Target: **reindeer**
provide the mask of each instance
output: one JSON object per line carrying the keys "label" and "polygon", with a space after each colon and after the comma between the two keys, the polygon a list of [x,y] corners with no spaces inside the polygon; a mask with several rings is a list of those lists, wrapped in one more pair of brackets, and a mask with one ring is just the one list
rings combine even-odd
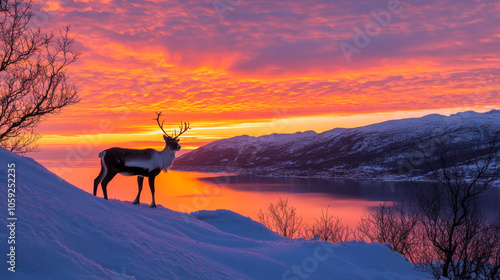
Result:
{"label": "reindeer", "polygon": [[156,208],[155,199],[155,189],[154,182],[157,175],[162,171],[167,172],[167,168],[171,165],[175,157],[175,153],[181,149],[181,145],[179,145],[179,137],[190,128],[189,123],[183,122],[179,125],[179,135],[175,129],[172,136],[168,135],[163,128],[164,120],[160,123],[160,118],[163,112],[159,112],[157,116],[156,120],[160,128],[164,134],[163,137],[166,143],[165,148],[161,151],[157,151],[153,149],[146,149],[140,150],[136,149],[112,148],[103,151],[98,154],[101,161],[101,171],[94,181],[94,187],[93,194],[96,196],[98,185],[101,183],[104,199],[108,200],[107,191],[107,185],[118,173],[127,176],[137,176],[138,188],[138,195],[132,204],[140,204],[139,200],[143,185],[144,178],[147,177],[149,182],[152,198],[151,208]]}

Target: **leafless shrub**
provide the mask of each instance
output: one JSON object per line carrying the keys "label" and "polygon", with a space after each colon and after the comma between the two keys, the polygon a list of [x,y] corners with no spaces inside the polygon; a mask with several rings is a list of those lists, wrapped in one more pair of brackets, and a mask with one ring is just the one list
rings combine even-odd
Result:
{"label": "leafless shrub", "polygon": [[485,279],[500,279],[500,216],[495,220],[482,226],[477,236],[471,240],[470,246],[460,246],[460,259],[467,259],[468,261],[463,263],[465,266],[463,270],[471,272],[466,275],[475,276],[481,276]]}
{"label": "leafless shrub", "polygon": [[302,216],[298,214],[295,207],[288,205],[288,199],[284,200],[280,197],[276,204],[270,203],[266,213],[261,208],[258,213],[258,217],[261,223],[270,229],[285,237],[290,238],[295,238],[300,236],[303,226],[302,220],[303,220]]}
{"label": "leafless shrub", "polygon": [[315,237],[320,240],[327,241],[334,243],[338,243],[350,240],[355,236],[349,226],[343,224],[342,219],[329,213],[329,207],[327,207],[326,210],[322,211],[321,217],[318,219],[315,218],[315,222],[310,225],[305,226],[304,234],[303,238],[310,239]]}
{"label": "leafless shrub", "polygon": [[388,202],[383,202],[375,212],[365,214],[365,217],[360,220],[357,230],[360,238],[368,241],[382,243],[390,243],[393,250],[412,260],[418,247],[418,241],[415,232],[418,221],[411,208],[404,203]]}

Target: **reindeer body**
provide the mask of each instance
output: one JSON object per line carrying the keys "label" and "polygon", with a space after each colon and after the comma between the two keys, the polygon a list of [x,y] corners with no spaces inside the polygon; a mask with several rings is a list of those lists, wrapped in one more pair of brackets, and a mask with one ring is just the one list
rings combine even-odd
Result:
{"label": "reindeer body", "polygon": [[166,172],[172,163],[175,157],[175,153],[182,147],[178,144],[179,140],[178,137],[188,129],[189,125],[185,123],[181,130],[179,135],[171,136],[167,135],[163,129],[163,123],[159,123],[160,112],[157,119],[158,124],[164,133],[164,138],[166,145],[162,151],[157,151],[153,149],[146,149],[140,150],[136,149],[112,148],[102,151],[99,155],[101,162],[101,171],[94,181],[94,189],[93,194],[96,195],[99,183],[101,183],[104,198],[108,200],[107,191],[107,185],[118,173],[127,176],[138,176],[138,184],[139,190],[136,198],[133,203],[138,205],[142,189],[144,178],[148,178],[152,196],[152,202],[150,207],[156,207],[154,194],[155,190],[154,182],[157,175],[164,171]]}
{"label": "reindeer body", "polygon": [[[102,162],[107,166],[115,167],[120,171],[119,173],[126,176],[140,175],[145,176],[151,171],[157,170],[166,172],[175,158],[175,150],[171,151],[167,146],[163,151],[157,151],[153,149],[149,149],[139,150],[133,149],[111,148],[104,151],[99,154]],[[108,160],[105,159],[105,155],[110,155]]]}

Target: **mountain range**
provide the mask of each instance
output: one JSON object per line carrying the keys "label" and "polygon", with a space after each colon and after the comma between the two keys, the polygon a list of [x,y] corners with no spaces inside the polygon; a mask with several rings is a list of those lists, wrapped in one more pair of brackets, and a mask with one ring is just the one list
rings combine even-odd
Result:
{"label": "mountain range", "polygon": [[500,131],[500,110],[492,110],[484,113],[470,111],[458,113],[448,116],[433,114],[422,117],[388,121],[356,128],[336,128],[320,133],[312,131],[299,132],[292,134],[273,134],[257,137],[245,135],[215,141],[181,156],[174,161],[172,169],[188,171],[213,172],[275,176],[300,176],[398,179],[427,175],[425,160],[442,143],[448,143],[455,154],[464,155],[463,160],[482,155],[486,150],[477,148],[480,141],[487,135],[497,135]]}

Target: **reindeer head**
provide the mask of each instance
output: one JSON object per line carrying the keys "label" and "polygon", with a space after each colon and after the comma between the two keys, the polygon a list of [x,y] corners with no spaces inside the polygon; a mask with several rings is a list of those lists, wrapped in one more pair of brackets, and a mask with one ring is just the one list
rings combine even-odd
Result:
{"label": "reindeer head", "polygon": [[182,122],[179,126],[180,131],[178,135],[175,129],[173,135],[168,135],[163,128],[164,120],[160,123],[160,117],[163,113],[161,112],[155,114],[157,114],[157,116],[156,120],[160,128],[164,134],[163,137],[166,143],[166,146],[172,151],[179,151],[181,148],[181,144],[180,146],[179,141],[180,140],[178,137],[188,130],[189,128],[190,130],[189,123],[190,122]]}

